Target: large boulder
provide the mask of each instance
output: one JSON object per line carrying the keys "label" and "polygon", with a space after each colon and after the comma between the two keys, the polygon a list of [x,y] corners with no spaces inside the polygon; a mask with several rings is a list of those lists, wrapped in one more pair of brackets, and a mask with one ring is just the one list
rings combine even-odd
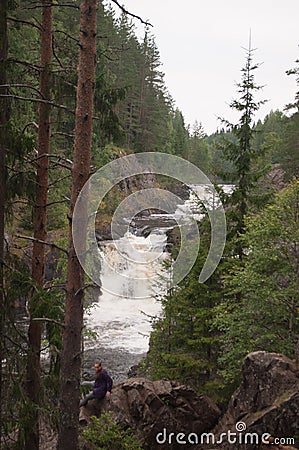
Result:
{"label": "large boulder", "polygon": [[[151,381],[144,378],[132,378],[114,386],[108,407],[117,423],[133,428],[142,440],[146,449],[176,449],[178,444],[168,444],[174,440],[169,437],[170,433],[183,433],[187,434],[192,433],[200,434],[213,428],[220,416],[220,411],[213,401],[204,395],[198,395],[189,387],[165,380]],[[81,408],[81,421],[88,420],[88,416],[93,414],[97,406],[91,400],[86,408]],[[190,446],[184,444],[184,448],[189,448]]]}
{"label": "large boulder", "polygon": [[[227,411],[213,432],[219,437],[221,433],[235,432],[239,435],[236,425],[239,430],[244,429],[242,434],[255,433],[261,436],[266,433],[275,438],[281,437],[288,438],[298,437],[299,427],[299,373],[295,363],[291,360],[280,354],[259,351],[248,355],[242,367],[242,377],[241,384],[230,400]],[[262,446],[252,445],[248,444],[241,445],[237,448],[248,450],[258,448],[266,448]],[[231,444],[223,442],[221,448],[232,448]],[[272,445],[266,447],[274,449],[285,447]]]}

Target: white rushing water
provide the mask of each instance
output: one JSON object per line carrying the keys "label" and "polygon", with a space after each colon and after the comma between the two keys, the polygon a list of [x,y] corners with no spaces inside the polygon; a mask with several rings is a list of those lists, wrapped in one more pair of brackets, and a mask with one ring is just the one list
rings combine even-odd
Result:
{"label": "white rushing water", "polygon": [[164,275],[163,263],[169,255],[165,252],[166,238],[165,231],[153,232],[146,238],[128,232],[124,237],[115,242],[105,242],[101,244],[102,268],[102,285],[103,294],[99,297],[99,302],[92,309],[91,314],[87,320],[90,327],[99,333],[99,340],[102,347],[111,348],[122,348],[132,353],[143,353],[147,351],[151,326],[151,318],[159,315],[161,307],[158,297],[165,292],[165,283],[162,279]]}
{"label": "white rushing water", "polygon": [[[206,207],[210,209],[218,208],[220,202],[219,197],[215,195],[215,191],[213,191],[209,188],[203,185],[190,185],[190,195],[189,199],[185,201],[184,205],[179,205],[174,215],[175,219],[181,216],[187,216],[191,213],[194,218],[198,221],[202,219],[203,215],[204,214],[200,214],[200,208],[199,203],[203,202]],[[234,188],[234,185],[224,184],[226,185],[219,185],[222,189],[225,194],[231,194]]]}

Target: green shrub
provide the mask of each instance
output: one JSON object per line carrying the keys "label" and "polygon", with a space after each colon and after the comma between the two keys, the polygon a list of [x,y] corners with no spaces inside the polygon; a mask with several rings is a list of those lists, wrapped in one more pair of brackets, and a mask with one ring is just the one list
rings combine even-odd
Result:
{"label": "green shrub", "polygon": [[133,433],[131,429],[125,429],[113,420],[109,412],[103,412],[100,418],[91,417],[91,421],[83,431],[82,434],[85,443],[89,445],[91,450],[142,450],[141,443]]}

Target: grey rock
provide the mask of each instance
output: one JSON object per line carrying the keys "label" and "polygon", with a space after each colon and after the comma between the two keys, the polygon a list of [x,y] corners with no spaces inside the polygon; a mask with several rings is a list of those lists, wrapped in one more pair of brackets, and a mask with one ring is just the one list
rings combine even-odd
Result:
{"label": "grey rock", "polygon": [[[177,445],[159,444],[155,437],[165,429],[167,433],[195,433],[199,434],[212,428],[220,417],[220,410],[212,400],[204,395],[198,395],[191,389],[184,385],[178,385],[174,382],[165,380],[153,381],[143,378],[132,378],[124,382],[116,384],[112,391],[108,408],[116,422],[132,428],[144,443],[144,449],[175,449]],[[98,401],[90,401],[86,407],[81,409],[80,417],[82,422],[88,421],[88,417],[95,414],[95,410],[99,405],[94,403]],[[184,445],[184,449],[192,446]]]}
{"label": "grey rock", "polygon": [[[299,374],[295,363],[283,355],[259,351],[248,355],[242,367],[242,379],[240,387],[233,395],[229,403],[227,411],[214,431],[218,436],[230,430],[236,433],[236,424],[242,421],[246,426],[244,433],[256,433],[260,436],[267,432],[274,437],[284,437],[291,438],[298,435],[299,427]],[[248,450],[262,448],[256,445],[244,444],[237,448]],[[227,444],[220,447],[223,448],[232,448]],[[276,448],[271,446],[272,449]]]}

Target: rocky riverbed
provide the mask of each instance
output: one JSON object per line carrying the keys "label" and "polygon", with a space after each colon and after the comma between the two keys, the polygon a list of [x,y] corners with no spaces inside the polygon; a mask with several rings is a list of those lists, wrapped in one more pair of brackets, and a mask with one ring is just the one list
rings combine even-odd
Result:
{"label": "rocky riverbed", "polygon": [[89,381],[94,379],[94,360],[98,359],[102,361],[103,365],[108,371],[115,382],[125,381],[128,377],[128,372],[130,371],[131,367],[136,365],[145,357],[146,353],[131,353],[124,349],[118,348],[106,348],[96,345],[93,349],[89,349],[84,352],[83,371],[83,381]]}

